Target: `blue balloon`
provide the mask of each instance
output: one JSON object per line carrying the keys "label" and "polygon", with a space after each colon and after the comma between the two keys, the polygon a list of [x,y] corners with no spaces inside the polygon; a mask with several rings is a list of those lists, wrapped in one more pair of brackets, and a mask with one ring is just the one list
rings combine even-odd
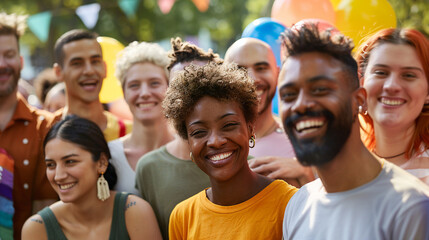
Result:
{"label": "blue balloon", "polygon": [[280,67],[281,65],[281,60],[280,56],[281,52],[281,43],[280,36],[286,29],[286,27],[280,23],[268,17],[263,17],[265,18],[260,18],[255,20],[248,25],[244,30],[242,34],[242,38],[249,37],[256,38],[265,42],[270,45],[273,52],[276,58],[277,65]]}
{"label": "blue balloon", "polygon": [[[242,34],[242,38],[249,37],[258,39],[263,41],[269,44],[275,56],[276,60],[277,66],[281,67],[281,44],[280,35],[286,30],[285,26],[278,22],[273,20],[272,18],[265,17],[261,18],[255,20],[248,25],[244,30]],[[278,95],[277,90],[272,102],[272,112],[278,115]]]}

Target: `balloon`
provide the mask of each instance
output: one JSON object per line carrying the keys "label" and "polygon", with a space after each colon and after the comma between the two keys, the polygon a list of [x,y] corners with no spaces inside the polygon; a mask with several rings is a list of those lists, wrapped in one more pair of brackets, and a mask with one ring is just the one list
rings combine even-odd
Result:
{"label": "balloon", "polygon": [[280,48],[281,44],[280,36],[282,32],[284,32],[286,28],[281,23],[274,21],[270,18],[259,18],[250,23],[244,30],[242,34],[242,38],[249,37],[256,38],[265,42],[269,44],[276,58],[277,66],[281,66]]}
{"label": "balloon", "polygon": [[330,2],[331,2],[334,9],[336,9],[338,5],[341,1],[342,0],[330,0]]}
{"label": "balloon", "polygon": [[393,9],[387,0],[342,0],[337,7],[335,11],[336,15],[336,21],[335,26],[345,35],[352,38],[356,47],[357,47],[362,39],[384,28],[396,28],[396,16]]}
{"label": "balloon", "polygon": [[123,94],[121,85],[118,79],[114,76],[115,70],[116,57],[119,52],[125,48],[120,42],[115,39],[108,37],[101,36],[96,39],[100,43],[102,50],[103,58],[106,63],[107,69],[107,75],[103,82],[103,84],[99,95],[101,103],[107,103],[123,98]]}
{"label": "balloon", "polygon": [[311,24],[317,25],[319,32],[322,32],[329,29],[330,30],[332,35],[334,35],[340,33],[340,31],[331,24],[329,22],[319,19],[305,19],[298,22],[291,27],[291,29],[299,29],[303,26],[308,26]]}
{"label": "balloon", "polygon": [[331,23],[335,23],[335,12],[331,2],[328,0],[275,0],[272,7],[271,17],[276,20],[288,27],[299,21],[303,19],[314,18],[321,19]]}

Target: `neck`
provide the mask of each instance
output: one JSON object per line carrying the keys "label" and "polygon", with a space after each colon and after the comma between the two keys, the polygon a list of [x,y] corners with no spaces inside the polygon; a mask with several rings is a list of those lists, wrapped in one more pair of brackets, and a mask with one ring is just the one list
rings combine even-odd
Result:
{"label": "neck", "polygon": [[256,138],[261,138],[266,136],[270,134],[275,131],[275,130],[279,125],[276,121],[272,113],[271,112],[271,106],[264,111],[264,112],[259,115],[255,123],[255,130]]}
{"label": "neck", "polygon": [[90,120],[94,122],[99,126],[101,130],[104,130],[107,126],[107,117],[103,114],[104,110],[102,104],[98,101],[99,100],[88,103],[84,102],[74,99],[69,99],[68,97],[66,105],[64,108],[63,114],[69,115],[71,114]]}
{"label": "neck", "polygon": [[124,145],[130,148],[139,149],[146,152],[156,149],[164,145],[173,140],[173,136],[167,123],[165,119],[160,119],[155,121],[149,126],[141,123],[141,122],[134,118],[133,123],[133,128],[128,141],[124,141]]}
{"label": "neck", "polygon": [[389,159],[386,159],[398,165],[400,165],[406,162],[405,154],[407,147],[411,140],[415,130],[415,124],[413,124],[405,128],[387,128],[376,125],[374,127],[375,132],[376,146],[374,152],[380,157],[386,157]]}
{"label": "neck", "polygon": [[4,97],[0,97],[0,130],[4,130],[4,129],[7,125],[11,119],[16,109],[16,108],[18,101],[17,94],[17,90],[16,90],[10,94],[9,95]]}
{"label": "neck", "polygon": [[374,157],[366,148],[360,140],[359,131],[359,125],[354,124],[353,129],[347,141],[341,150],[333,160],[321,166],[316,167],[319,176],[325,188],[328,193],[347,191],[358,187],[371,181],[377,177],[381,170],[381,162]]}
{"label": "neck", "polygon": [[233,178],[227,181],[221,182],[214,180],[210,177],[211,184],[211,188],[207,190],[206,194],[209,200],[214,203],[220,205],[225,206],[229,206],[238,204],[246,201],[250,199],[257,194],[272,182],[273,180],[264,177],[255,173],[248,168],[243,167]]}
{"label": "neck", "polygon": [[184,160],[191,161],[190,154],[189,146],[187,141],[181,138],[180,136],[176,135],[174,138],[174,140],[168,143],[167,143],[166,147],[168,152],[175,157],[179,159]]}

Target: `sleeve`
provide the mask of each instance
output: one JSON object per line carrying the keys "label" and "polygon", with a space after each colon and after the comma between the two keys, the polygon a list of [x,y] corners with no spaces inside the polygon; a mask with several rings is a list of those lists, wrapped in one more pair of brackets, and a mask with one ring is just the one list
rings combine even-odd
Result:
{"label": "sleeve", "polygon": [[394,221],[393,232],[392,239],[398,239],[396,240],[405,239],[429,239],[429,198],[424,201],[416,204],[411,207],[406,209],[403,213],[399,215],[397,220]]}
{"label": "sleeve", "polygon": [[180,212],[177,205],[173,210],[170,216],[169,223],[169,239],[172,240],[179,240],[184,239],[181,230],[183,228],[183,221],[182,223],[183,218],[180,213]]}

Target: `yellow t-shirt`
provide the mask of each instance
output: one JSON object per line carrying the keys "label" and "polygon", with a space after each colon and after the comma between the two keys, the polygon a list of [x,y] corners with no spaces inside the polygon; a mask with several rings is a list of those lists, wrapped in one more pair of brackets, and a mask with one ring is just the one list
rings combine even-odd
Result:
{"label": "yellow t-shirt", "polygon": [[286,206],[292,196],[298,189],[281,180],[275,180],[269,185],[252,198],[242,203],[231,206],[221,206],[213,203],[206,198],[206,189],[182,202],[177,205],[170,216],[169,231],[170,240],[183,239],[220,239],[224,240],[231,239],[238,240],[259,239],[263,240],[270,239],[282,239],[282,224]]}
{"label": "yellow t-shirt", "polygon": [[[105,137],[107,142],[114,140],[118,138],[131,132],[132,128],[132,124],[130,121],[122,120],[123,126],[122,130],[121,127],[118,117],[107,111],[104,111],[104,114],[107,118],[107,124],[106,129],[104,129],[103,133]],[[121,133],[124,129],[125,131]]]}

